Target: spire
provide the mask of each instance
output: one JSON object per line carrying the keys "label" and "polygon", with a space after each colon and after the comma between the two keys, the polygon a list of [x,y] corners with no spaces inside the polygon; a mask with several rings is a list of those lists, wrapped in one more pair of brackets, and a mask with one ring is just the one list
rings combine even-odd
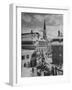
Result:
{"label": "spire", "polygon": [[45,21],[44,19],[44,23],[43,34],[43,39],[44,39],[48,38],[46,36],[46,26]]}
{"label": "spire", "polygon": [[44,21],[44,30],[46,30],[45,19]]}

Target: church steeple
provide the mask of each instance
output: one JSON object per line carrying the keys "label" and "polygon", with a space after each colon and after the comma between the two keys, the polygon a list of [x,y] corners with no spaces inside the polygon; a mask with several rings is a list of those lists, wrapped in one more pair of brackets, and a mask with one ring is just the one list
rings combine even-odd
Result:
{"label": "church steeple", "polygon": [[43,32],[43,39],[47,40],[45,39],[47,39],[46,32],[46,26],[45,21],[44,19],[44,23]]}
{"label": "church steeple", "polygon": [[44,21],[44,30],[46,30],[45,19]]}

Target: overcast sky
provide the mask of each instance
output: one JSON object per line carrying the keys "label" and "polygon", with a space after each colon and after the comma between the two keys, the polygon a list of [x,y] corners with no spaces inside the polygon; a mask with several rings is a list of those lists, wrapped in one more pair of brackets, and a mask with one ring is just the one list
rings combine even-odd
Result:
{"label": "overcast sky", "polygon": [[49,37],[50,36],[57,36],[57,32],[59,29],[62,33],[63,31],[63,15],[59,14],[45,14],[31,13],[26,13],[22,12],[21,17],[21,25],[22,33],[26,32],[30,32],[32,29],[35,33],[35,31],[39,31],[41,33],[43,30],[44,21],[45,19],[46,27],[46,31]]}

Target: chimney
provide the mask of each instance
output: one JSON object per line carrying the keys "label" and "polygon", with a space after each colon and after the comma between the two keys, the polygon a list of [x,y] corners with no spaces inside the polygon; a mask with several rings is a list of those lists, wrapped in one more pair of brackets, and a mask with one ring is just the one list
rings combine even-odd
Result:
{"label": "chimney", "polygon": [[60,37],[60,30],[58,30],[58,37]]}

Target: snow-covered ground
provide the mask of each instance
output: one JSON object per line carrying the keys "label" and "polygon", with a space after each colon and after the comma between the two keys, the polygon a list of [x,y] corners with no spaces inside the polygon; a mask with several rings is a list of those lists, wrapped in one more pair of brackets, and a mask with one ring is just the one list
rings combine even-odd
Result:
{"label": "snow-covered ground", "polygon": [[35,68],[34,71],[34,73],[32,73],[32,68],[26,68],[22,67],[21,76],[24,77],[32,77],[30,76],[34,77],[32,76],[37,76],[37,72]]}

